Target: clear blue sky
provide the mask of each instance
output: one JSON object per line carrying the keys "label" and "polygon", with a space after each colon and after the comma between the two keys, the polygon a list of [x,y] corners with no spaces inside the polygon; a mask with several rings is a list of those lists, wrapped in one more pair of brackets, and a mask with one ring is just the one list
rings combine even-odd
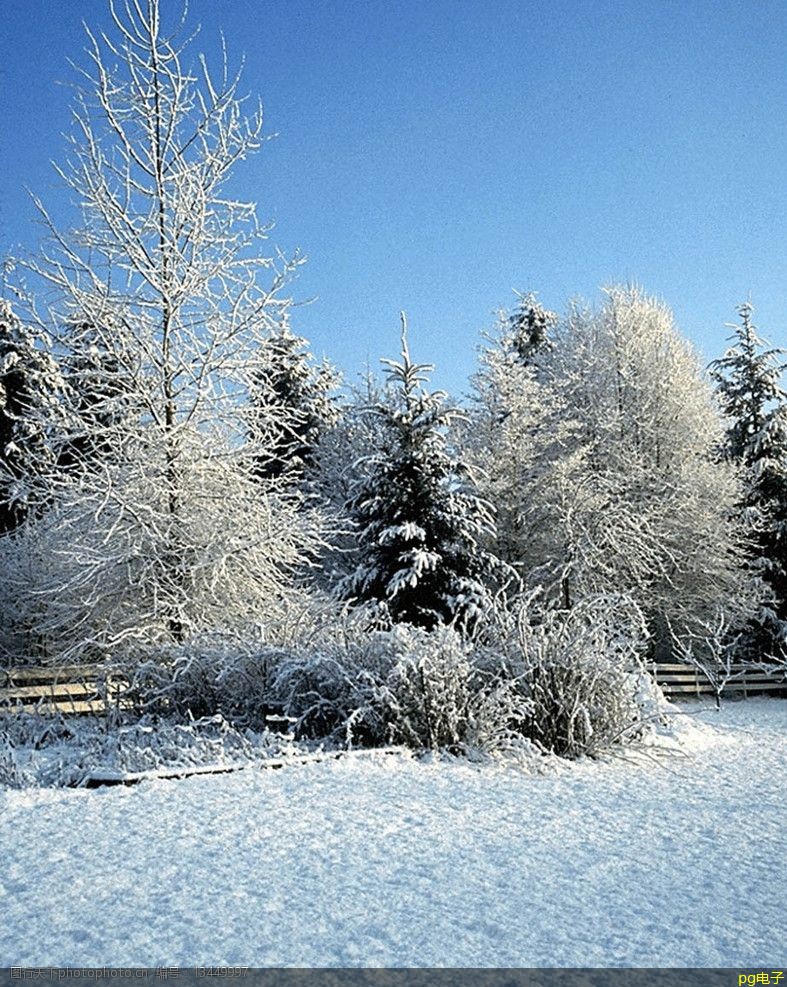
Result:
{"label": "clear blue sky", "polygon": [[[719,352],[737,303],[751,293],[761,331],[775,343],[787,346],[787,4],[782,0],[626,0],[191,0],[191,18],[204,26],[198,44],[211,53],[223,27],[231,54],[247,56],[246,87],[264,99],[269,132],[281,135],[238,171],[238,185],[276,225],[275,240],[285,251],[300,245],[309,258],[294,288],[297,297],[318,299],[297,313],[293,327],[350,373],[397,351],[398,309],[407,309],[415,358],[438,364],[437,382],[460,394],[474,363],[479,331],[492,325],[494,310],[513,301],[512,289],[536,289],[545,303],[560,310],[570,295],[597,297],[598,284],[633,279],[671,304],[683,329],[708,358]],[[38,234],[25,183],[51,202],[59,197],[47,160],[61,156],[69,93],[57,82],[74,78],[66,57],[84,61],[81,23],[108,24],[104,0],[3,0],[0,253],[34,247]],[[164,11],[179,8],[179,0],[161,0]]]}

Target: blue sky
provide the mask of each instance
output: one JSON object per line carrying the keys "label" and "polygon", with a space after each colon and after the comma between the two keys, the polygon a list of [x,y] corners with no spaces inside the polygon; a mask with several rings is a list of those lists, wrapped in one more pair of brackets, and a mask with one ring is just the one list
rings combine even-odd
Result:
{"label": "blue sky", "polygon": [[[238,190],[258,202],[261,217],[275,220],[274,241],[286,251],[300,246],[309,258],[292,290],[299,299],[317,298],[296,312],[294,327],[350,375],[398,349],[398,310],[408,311],[414,357],[438,364],[437,382],[458,394],[465,390],[481,330],[491,326],[495,309],[513,302],[512,289],[537,290],[545,304],[561,310],[569,296],[597,297],[599,284],[633,279],[671,304],[682,328],[708,358],[719,353],[738,302],[751,293],[761,331],[776,344],[787,345],[787,8],[785,2],[562,0],[191,0],[191,20],[203,23],[198,47],[213,53],[222,27],[232,56],[246,55],[246,88],[264,99],[269,132],[280,135],[237,171]],[[81,19],[100,26],[108,23],[104,0],[3,0],[0,253],[34,248],[38,233],[24,184],[52,203],[61,196],[47,161],[60,156],[67,123],[69,56],[84,64]],[[179,0],[161,0],[164,12],[179,8]]]}

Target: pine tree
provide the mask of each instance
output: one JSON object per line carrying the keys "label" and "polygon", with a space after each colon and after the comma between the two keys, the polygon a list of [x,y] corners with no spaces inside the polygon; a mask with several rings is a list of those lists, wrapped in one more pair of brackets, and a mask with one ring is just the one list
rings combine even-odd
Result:
{"label": "pine tree", "polygon": [[69,326],[62,341],[67,350],[60,362],[71,420],[58,452],[58,466],[65,470],[79,468],[97,468],[110,457],[112,442],[118,441],[125,421],[131,422],[142,414],[142,402],[134,396],[135,384],[132,375],[124,365],[120,354],[113,349],[111,327],[82,322]]}
{"label": "pine tree", "polygon": [[358,484],[348,507],[357,526],[362,561],[341,587],[346,595],[359,600],[384,601],[394,622],[405,622],[429,628],[453,620],[470,624],[482,613],[487,593],[485,582],[494,569],[492,560],[479,545],[493,534],[492,508],[475,494],[467,465],[450,453],[446,432],[462,413],[446,404],[445,392],[429,392],[424,386],[433,367],[413,363],[409,354],[404,316],[402,316],[402,361],[383,360],[391,387],[388,399],[373,407],[383,426],[383,441],[370,460],[370,468]]}
{"label": "pine tree", "polygon": [[41,347],[31,329],[19,320],[8,301],[0,299],[0,533],[4,534],[14,530],[22,523],[37,496],[36,480],[48,467],[51,456],[47,424],[52,418],[62,389],[57,364]]}
{"label": "pine tree", "polygon": [[338,412],[332,393],[338,385],[338,375],[326,360],[316,366],[307,348],[307,340],[293,334],[288,325],[284,323],[273,331],[262,349],[259,369],[253,370],[250,388],[251,393],[250,434],[260,450],[257,459],[257,473],[263,479],[274,479],[285,476],[295,482],[301,481],[313,465],[316,448],[323,436],[338,421]]}
{"label": "pine tree", "polygon": [[506,320],[506,331],[502,340],[503,346],[511,351],[521,365],[526,366],[537,363],[539,355],[547,353],[553,348],[552,333],[559,321],[556,314],[545,309],[538,300],[534,291],[519,295],[519,302],[515,310]]}
{"label": "pine tree", "polygon": [[740,506],[741,516],[755,520],[757,531],[751,565],[760,571],[770,591],[771,598],[749,630],[747,645],[751,657],[783,653],[787,642],[787,396],[780,385],[784,349],[768,348],[752,321],[753,306],[747,302],[739,307],[740,324],[733,326],[732,344],[721,358],[711,364],[710,371],[727,424],[723,448],[725,456],[743,468],[745,491]]}

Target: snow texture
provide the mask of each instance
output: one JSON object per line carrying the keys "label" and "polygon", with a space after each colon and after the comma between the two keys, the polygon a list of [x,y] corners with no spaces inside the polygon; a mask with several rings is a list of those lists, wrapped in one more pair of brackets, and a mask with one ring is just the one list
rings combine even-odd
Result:
{"label": "snow texture", "polygon": [[783,822],[787,756],[787,700],[765,699],[734,703],[700,713],[683,735],[691,755],[658,762],[582,762],[564,771],[535,777],[509,767],[365,754],[272,772],[255,770],[95,790],[0,791],[0,964],[242,964],[266,966],[770,966],[784,960],[783,890],[787,881],[787,844]]}

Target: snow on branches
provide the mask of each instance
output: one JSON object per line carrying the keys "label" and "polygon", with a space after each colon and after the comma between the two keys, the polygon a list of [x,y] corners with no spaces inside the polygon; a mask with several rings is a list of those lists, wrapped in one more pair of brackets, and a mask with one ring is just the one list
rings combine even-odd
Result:
{"label": "snow on branches", "polygon": [[278,456],[265,442],[272,431],[296,431],[300,421],[287,405],[255,390],[255,431],[248,428],[249,396],[272,361],[271,336],[282,332],[290,302],[283,289],[300,260],[271,251],[252,203],[238,201],[231,189],[232,170],[263,143],[261,109],[246,116],[239,74],[230,72],[226,59],[214,72],[203,57],[191,57],[189,36],[164,24],[157,1],[113,9],[114,36],[88,34],[88,63],[76,95],[67,159],[56,168],[80,209],[76,227],[63,232],[36,199],[49,236],[38,259],[28,266],[48,309],[31,305],[31,320],[47,327],[63,353],[68,386],[62,401],[64,432],[45,477],[50,508],[4,549],[6,570],[15,592],[17,619],[38,625],[46,657],[107,654],[123,648],[184,640],[216,625],[259,621],[286,604],[294,569],[317,550],[321,522],[299,494],[270,475],[260,482],[260,465]]}
{"label": "snow on branches", "polygon": [[407,622],[429,628],[439,623],[475,621],[483,612],[488,594],[486,582],[492,573],[493,562],[480,543],[494,530],[491,507],[475,494],[468,466],[448,447],[447,430],[462,414],[447,406],[444,392],[429,392],[424,386],[433,367],[414,363],[409,354],[404,315],[402,319],[402,361],[384,360],[390,385],[384,400],[372,408],[383,426],[379,447],[372,452],[366,469],[352,493],[349,508],[362,554],[357,567],[341,586],[346,595],[361,600],[378,599],[386,604],[393,620]]}
{"label": "snow on branches", "polygon": [[751,568],[760,572],[771,593],[748,628],[746,647],[755,661],[764,655],[783,656],[787,647],[787,396],[780,385],[785,350],[767,348],[752,321],[752,305],[745,303],[739,307],[740,323],[733,327],[732,344],[721,358],[710,363],[710,372],[725,421],[723,448],[726,458],[742,470],[744,487],[738,508],[742,521],[755,529],[749,556]]}
{"label": "snow on branches", "polygon": [[676,629],[707,618],[721,605],[742,620],[755,604],[757,592],[744,571],[745,535],[733,516],[739,488],[735,471],[717,461],[721,427],[710,393],[691,348],[678,334],[670,310],[634,287],[612,287],[598,311],[574,303],[535,360],[522,358],[510,341],[510,320],[485,352],[476,383],[476,460],[486,468],[482,492],[500,506],[500,546],[530,586],[544,586],[556,605],[569,608],[588,595],[629,593],[651,620],[655,648],[670,646],[667,622]]}

